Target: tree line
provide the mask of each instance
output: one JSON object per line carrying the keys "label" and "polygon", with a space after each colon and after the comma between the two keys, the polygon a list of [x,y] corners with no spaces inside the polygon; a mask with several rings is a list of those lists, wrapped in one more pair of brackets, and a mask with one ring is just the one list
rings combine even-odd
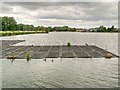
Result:
{"label": "tree line", "polygon": [[[14,17],[10,17],[4,16],[5,17],[0,17],[0,30],[3,31],[39,31],[43,32],[41,31],[45,32],[49,33],[47,32],[61,31],[71,31],[75,32],[78,30],[75,28],[71,28],[67,26],[63,26],[59,27],[61,26],[52,27],[48,26],[50,27],[38,26],[36,27],[33,25],[24,24],[20,23],[22,24],[17,24],[16,19],[15,21]],[[104,27],[105,26],[101,26],[97,28],[94,28],[93,32],[118,32],[118,29],[113,26],[108,28]]]}
{"label": "tree line", "polygon": [[3,25],[1,26],[0,26],[0,30],[3,31],[18,31],[16,30],[25,31],[46,31],[47,32],[52,31],[50,32],[55,31],[76,31],[76,29],[75,28],[71,28],[67,26],[57,27],[50,27],[38,26],[36,27],[33,25],[24,24],[20,23],[22,24],[17,24],[16,20],[12,17],[11,17],[3,16],[5,17],[0,17],[0,25]]}
{"label": "tree line", "polygon": [[97,32],[118,32],[118,29],[113,26],[111,27],[105,28],[107,27],[101,26],[98,28],[97,27]]}

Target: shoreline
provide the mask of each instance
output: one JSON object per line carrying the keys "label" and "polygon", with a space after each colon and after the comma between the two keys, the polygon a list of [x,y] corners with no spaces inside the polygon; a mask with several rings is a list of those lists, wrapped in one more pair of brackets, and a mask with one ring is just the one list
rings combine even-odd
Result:
{"label": "shoreline", "polygon": [[[39,31],[1,31],[0,33],[1,37],[10,36],[22,35],[35,34],[48,34],[52,32]],[[120,32],[77,32],[80,33],[118,33],[119,35]],[[61,32],[73,32],[73,31],[58,31],[58,33]],[[75,32],[77,31],[74,31],[74,33]],[[53,31],[52,33],[54,33]],[[56,32],[57,32],[57,31],[56,30]]]}

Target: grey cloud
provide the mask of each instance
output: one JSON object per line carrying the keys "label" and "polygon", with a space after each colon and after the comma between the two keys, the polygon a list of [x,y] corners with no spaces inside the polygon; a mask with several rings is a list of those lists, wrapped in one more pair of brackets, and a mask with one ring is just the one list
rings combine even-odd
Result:
{"label": "grey cloud", "polygon": [[57,6],[57,7],[60,6],[73,6],[73,7],[77,6],[78,8],[81,7],[89,9],[88,8],[102,7],[103,5],[103,7],[106,6],[106,8],[109,4],[112,5],[113,4],[114,6],[113,2],[5,2],[3,3],[7,5],[10,6],[8,5],[13,6],[20,6],[26,8],[30,10],[34,10],[43,8],[47,8]]}
{"label": "grey cloud", "polygon": [[[117,9],[117,3],[109,2],[76,2],[43,2],[10,2],[5,2],[7,3],[3,3],[3,14],[9,14],[18,16],[17,18],[19,22],[20,21],[22,20],[19,20],[19,16],[22,18],[27,19],[27,16],[30,19],[34,19],[32,20],[28,20],[28,21],[35,21],[37,25],[37,23],[40,19],[41,21],[40,25],[41,23],[42,25],[42,19],[48,19],[48,21],[52,19],[54,20],[55,19],[59,21],[60,20],[67,20],[67,22],[71,22],[69,21],[72,20],[80,20],[84,22],[80,22],[84,24],[88,22],[95,22],[98,23],[99,21],[108,23],[109,25],[109,21],[116,21],[117,19],[118,10]],[[15,7],[19,7],[21,9],[15,10],[14,10]],[[66,22],[63,22],[63,24],[66,23]],[[27,21],[26,19],[24,22]],[[43,23],[44,25],[45,23],[45,22]],[[92,23],[94,24],[96,23]]]}
{"label": "grey cloud", "polygon": [[[66,2],[65,0],[2,0],[5,2]],[[67,0],[67,2],[114,2],[118,2],[120,0]]]}

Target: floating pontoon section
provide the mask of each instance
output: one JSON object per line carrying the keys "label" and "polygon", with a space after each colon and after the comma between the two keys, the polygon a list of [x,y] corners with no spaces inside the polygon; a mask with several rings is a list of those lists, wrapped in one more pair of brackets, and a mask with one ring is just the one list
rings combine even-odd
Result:
{"label": "floating pontoon section", "polygon": [[118,56],[114,54],[99,47],[92,45],[72,45],[71,47],[67,47],[67,45],[60,46],[54,45],[56,46],[11,46],[14,44],[25,41],[23,40],[3,40],[2,43],[2,58],[7,58],[9,56],[13,55],[19,59],[25,59],[26,57],[26,52],[29,52],[31,58],[34,59],[50,58],[102,58],[106,56],[107,54],[111,54],[112,55],[111,59],[112,58],[118,57]]}

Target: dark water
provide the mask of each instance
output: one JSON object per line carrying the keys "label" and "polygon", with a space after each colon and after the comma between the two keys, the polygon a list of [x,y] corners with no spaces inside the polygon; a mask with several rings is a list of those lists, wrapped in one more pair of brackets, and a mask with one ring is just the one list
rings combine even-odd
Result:
{"label": "dark water", "polygon": [[[96,88],[101,87],[99,88],[106,87],[118,87],[118,58],[110,59],[101,58],[91,59],[81,59],[83,58],[75,59],[62,59],[62,60],[58,58],[59,59],[54,59],[54,62],[51,62],[51,59],[47,59],[47,63],[42,60],[33,60],[29,63],[26,62],[26,60],[16,60],[12,63],[8,60],[2,60],[2,74],[3,78],[2,83],[2,87],[8,87],[10,88],[15,87],[24,88],[22,87],[33,88],[31,87],[38,88],[87,88],[94,87]],[[101,33],[84,33],[68,32],[66,33],[62,32],[60,33],[41,34],[29,35],[22,35],[7,37],[1,38],[4,39],[24,39],[27,41],[15,45],[30,45],[32,44],[37,45],[42,45],[65,44],[69,41],[73,44],[79,44],[81,45],[86,43],[90,44],[94,44],[98,46],[113,52],[113,53],[118,54],[118,34],[106,33],[105,34]]]}

